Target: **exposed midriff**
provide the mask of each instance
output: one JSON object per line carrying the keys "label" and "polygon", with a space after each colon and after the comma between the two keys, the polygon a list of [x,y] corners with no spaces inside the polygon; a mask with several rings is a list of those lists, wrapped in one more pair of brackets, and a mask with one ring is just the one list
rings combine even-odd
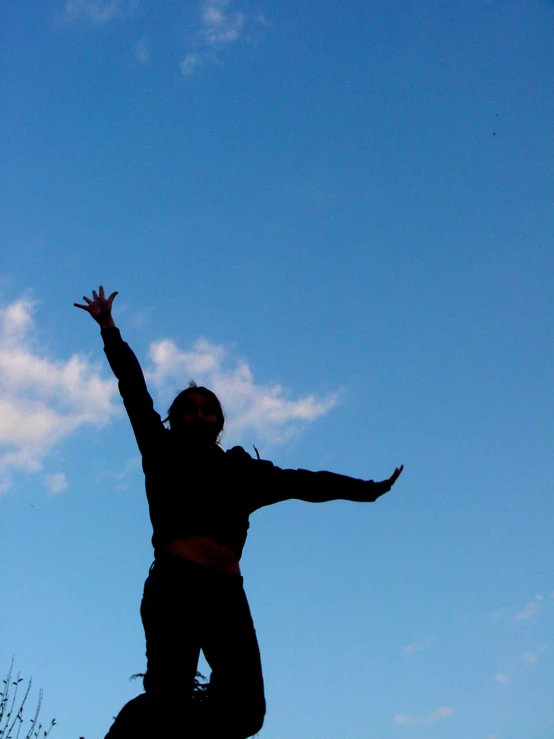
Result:
{"label": "exposed midriff", "polygon": [[238,559],[236,555],[228,545],[217,543],[211,536],[188,536],[172,542],[163,547],[163,551],[168,552],[176,556],[190,560],[198,564],[222,571],[240,575],[241,573]]}

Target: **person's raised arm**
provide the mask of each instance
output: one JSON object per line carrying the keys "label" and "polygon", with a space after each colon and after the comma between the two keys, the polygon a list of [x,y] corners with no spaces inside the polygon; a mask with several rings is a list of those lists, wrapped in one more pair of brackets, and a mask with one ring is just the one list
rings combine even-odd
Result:
{"label": "person's raised arm", "polygon": [[93,290],[91,299],[84,296],[85,305],[74,303],[75,306],[88,312],[100,327],[107,359],[118,381],[119,390],[133,428],[140,452],[144,455],[155,446],[165,431],[160,415],[155,411],[152,399],[148,392],[142,370],[135,355],[126,342],[122,340],[120,332],[112,318],[112,304],[118,293],[114,292],[106,299],[104,289],[101,285],[98,294]]}

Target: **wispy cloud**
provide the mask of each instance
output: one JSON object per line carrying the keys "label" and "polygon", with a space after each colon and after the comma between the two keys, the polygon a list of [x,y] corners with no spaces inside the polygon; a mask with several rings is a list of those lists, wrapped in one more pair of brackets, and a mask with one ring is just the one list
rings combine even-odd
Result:
{"label": "wispy cloud", "polygon": [[265,17],[261,14],[251,16],[235,8],[234,0],[200,0],[198,11],[198,27],[194,36],[192,48],[188,50],[180,65],[182,73],[186,76],[191,76],[200,65],[209,59],[217,58],[217,53],[232,44],[248,39],[252,28],[269,25]]}
{"label": "wispy cloud", "polygon": [[51,495],[56,495],[64,491],[68,487],[68,483],[66,477],[67,476],[63,473],[48,474],[45,479],[45,484]]}
{"label": "wispy cloud", "polygon": [[202,27],[199,32],[199,37],[207,46],[216,47],[237,41],[240,37],[244,27],[246,18],[244,13],[230,9],[231,4],[231,0],[202,0],[200,11]]}
{"label": "wispy cloud", "polygon": [[294,399],[289,397],[280,384],[263,384],[255,381],[252,369],[244,358],[230,358],[228,349],[202,338],[196,341],[191,351],[182,351],[169,339],[154,342],[150,347],[149,355],[154,367],[146,373],[150,381],[169,398],[169,393],[186,386],[188,379],[193,379],[199,384],[205,384],[212,388],[221,400],[228,419],[228,431],[226,435],[234,440],[244,437],[246,431],[255,433],[261,440],[271,444],[280,444],[294,436],[303,425],[312,422],[328,413],[338,402],[338,392],[319,397],[310,394]]}
{"label": "wispy cloud", "polygon": [[520,620],[528,620],[532,618],[538,614],[541,609],[543,601],[543,597],[541,594],[537,594],[534,599],[530,602],[526,604],[522,611],[514,616],[515,619]]}
{"label": "wispy cloud", "polygon": [[404,648],[404,652],[410,654],[420,652],[431,647],[434,642],[434,638],[429,637],[421,640],[417,640]]}
{"label": "wispy cloud", "polygon": [[139,454],[137,456],[130,458],[125,462],[120,470],[111,473],[110,476],[117,480],[122,480],[128,478],[141,469],[141,459]]}
{"label": "wispy cloud", "polygon": [[[117,411],[114,402],[117,391],[115,381],[101,379],[98,368],[86,358],[77,354],[64,361],[53,359],[37,346],[33,338],[34,331],[33,312],[36,303],[28,296],[15,301],[0,310],[0,490],[6,490],[10,484],[10,475],[13,470],[39,471],[46,455],[60,442],[84,425],[90,424],[101,426],[109,422]],[[61,485],[61,477],[50,481],[50,491],[53,486]]]}
{"label": "wispy cloud", "polygon": [[133,14],[137,8],[138,4],[138,0],[66,0],[65,5],[65,13],[67,18],[74,19],[87,19],[99,24],[103,24],[118,18],[127,17]]}
{"label": "wispy cloud", "polygon": [[421,717],[417,717],[400,714],[394,717],[394,722],[401,725],[433,723],[441,719],[445,718],[454,713],[454,709],[447,707],[440,707],[428,715]]}
{"label": "wispy cloud", "polygon": [[180,69],[184,76],[191,76],[199,65],[201,64],[201,57],[198,53],[188,52],[182,60],[180,64]]}
{"label": "wispy cloud", "polygon": [[498,670],[495,676],[495,681],[502,684],[506,684],[510,682],[511,682],[509,675],[505,671],[501,670]]}
{"label": "wispy cloud", "polygon": [[529,667],[535,665],[539,660],[542,654],[548,649],[548,645],[544,644],[539,646],[532,650],[525,651],[520,655],[520,660],[525,667]]}
{"label": "wispy cloud", "polygon": [[534,665],[538,662],[539,656],[536,652],[526,651],[521,655],[521,662],[526,666]]}
{"label": "wispy cloud", "polygon": [[146,38],[142,37],[137,43],[136,48],[136,57],[140,65],[144,65],[149,63],[151,58],[150,50],[150,46]]}
{"label": "wispy cloud", "polygon": [[122,467],[122,468],[114,472],[110,472],[107,476],[115,481],[114,489],[118,491],[128,490],[129,486],[127,481],[134,475],[141,472],[141,461],[140,454],[127,460]]}

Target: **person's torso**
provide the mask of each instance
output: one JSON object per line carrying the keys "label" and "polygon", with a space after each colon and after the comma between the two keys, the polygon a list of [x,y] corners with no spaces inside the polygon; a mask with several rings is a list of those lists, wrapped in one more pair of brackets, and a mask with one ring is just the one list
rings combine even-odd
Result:
{"label": "person's torso", "polygon": [[179,445],[168,433],[166,443],[153,455],[143,460],[146,489],[153,532],[152,542],[156,553],[171,546],[173,554],[187,557],[200,564],[226,570],[237,570],[247,536],[250,510],[248,504],[252,494],[249,470],[254,461],[243,450],[243,455],[227,454],[219,447],[191,450]]}

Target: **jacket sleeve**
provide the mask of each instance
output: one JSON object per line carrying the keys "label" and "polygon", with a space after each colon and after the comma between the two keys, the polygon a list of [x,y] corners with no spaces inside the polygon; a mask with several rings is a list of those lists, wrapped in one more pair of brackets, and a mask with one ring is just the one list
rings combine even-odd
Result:
{"label": "jacket sleeve", "polygon": [[310,471],[302,469],[282,469],[265,460],[251,460],[255,468],[253,472],[255,497],[252,502],[254,506],[253,510],[282,501],[293,499],[316,503],[326,502],[339,499],[360,502],[372,502],[392,488],[388,481],[380,482],[368,481],[326,471]]}
{"label": "jacket sleeve", "polygon": [[165,431],[160,415],[155,411],[152,399],[148,392],[143,373],[137,358],[127,343],[122,340],[119,329],[115,327],[101,329],[101,334],[104,341],[104,350],[112,370],[118,381],[119,391],[131,423],[140,451],[143,456],[153,449],[161,439]]}

